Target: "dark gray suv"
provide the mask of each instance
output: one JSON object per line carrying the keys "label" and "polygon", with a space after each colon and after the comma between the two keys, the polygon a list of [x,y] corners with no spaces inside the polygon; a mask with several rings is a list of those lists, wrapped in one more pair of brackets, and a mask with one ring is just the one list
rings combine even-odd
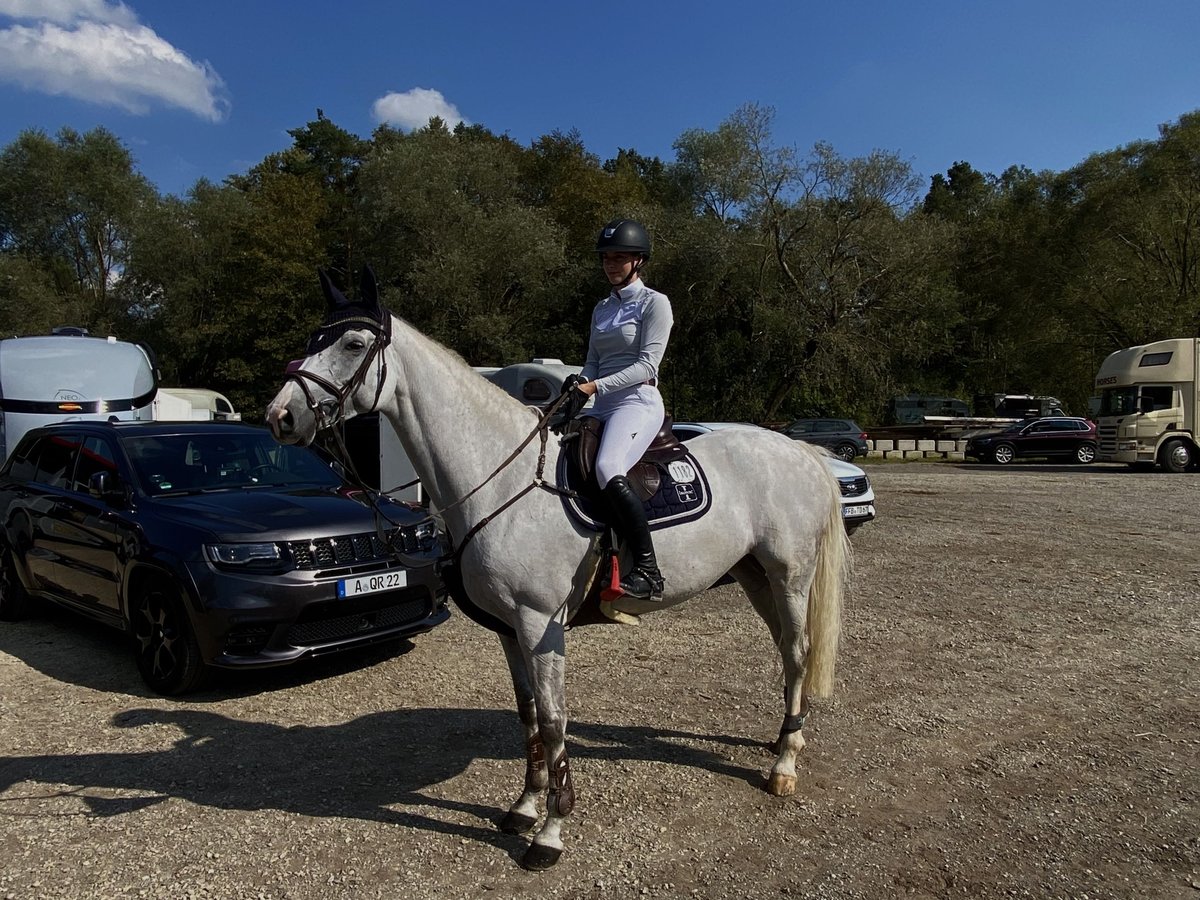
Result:
{"label": "dark gray suv", "polygon": [[865,456],[868,451],[868,434],[851,420],[832,418],[807,418],[796,420],[783,429],[783,433],[793,438],[822,446],[828,449],[837,457],[847,462],[853,462],[857,456]]}
{"label": "dark gray suv", "polygon": [[28,433],[0,471],[0,619],[15,620],[26,612],[31,595],[47,599],[129,633],[143,680],[157,693],[180,694],[199,686],[209,667],[236,668],[271,666],[376,642],[426,632],[448,618],[445,593],[435,567],[440,548],[436,525],[426,512],[384,497],[375,501],[343,480],[315,450],[277,444],[266,429],[240,424],[201,422],[167,423],[76,422],[47,426]]}

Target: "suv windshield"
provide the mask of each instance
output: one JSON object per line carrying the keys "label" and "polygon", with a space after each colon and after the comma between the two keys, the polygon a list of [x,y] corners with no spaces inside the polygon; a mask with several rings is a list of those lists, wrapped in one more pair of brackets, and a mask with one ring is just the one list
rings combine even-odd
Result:
{"label": "suv windshield", "polygon": [[151,495],[245,488],[263,485],[339,487],[341,482],[335,472],[309,449],[278,444],[267,432],[226,432],[141,435],[122,435],[122,442],[128,452],[143,490]]}

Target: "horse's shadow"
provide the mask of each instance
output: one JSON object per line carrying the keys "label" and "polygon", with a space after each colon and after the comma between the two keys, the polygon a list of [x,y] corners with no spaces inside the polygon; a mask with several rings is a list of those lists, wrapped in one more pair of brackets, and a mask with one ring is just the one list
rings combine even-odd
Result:
{"label": "horse's shadow", "polygon": [[[246,810],[275,809],[315,817],[350,817],[418,828],[492,844],[512,855],[520,853],[523,841],[501,833],[492,826],[506,810],[422,792],[465,771],[478,759],[512,759],[513,799],[522,784],[523,764],[513,753],[521,744],[521,729],[515,713],[496,710],[418,708],[371,714],[337,725],[285,727],[269,723],[241,721],[195,708],[170,710],[136,709],[115,715],[113,725],[128,728],[174,726],[184,733],[170,749],[133,753],[105,753],[0,757],[0,794],[23,782],[77,786],[60,794],[82,801],[91,816],[103,817],[132,812],[173,797],[215,808]],[[572,722],[568,749],[574,759],[655,761],[699,768],[757,785],[761,782],[759,772],[735,765],[714,751],[695,747],[679,741],[703,741],[722,745],[761,746],[745,739],[642,727]],[[0,799],[0,814],[20,815],[19,806],[28,797],[46,798],[47,793],[29,786]],[[477,825],[442,820],[422,810],[430,807],[473,816]],[[140,792],[140,796],[115,798],[88,795],[97,789]]]}

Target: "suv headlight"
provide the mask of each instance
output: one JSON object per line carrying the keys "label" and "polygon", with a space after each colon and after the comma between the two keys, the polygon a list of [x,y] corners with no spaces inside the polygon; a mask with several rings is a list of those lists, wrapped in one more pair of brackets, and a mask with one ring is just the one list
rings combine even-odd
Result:
{"label": "suv headlight", "polygon": [[437,523],[432,519],[428,519],[420,523],[413,527],[413,534],[418,547],[428,550],[436,546],[438,534]]}
{"label": "suv headlight", "polygon": [[222,543],[220,544],[206,544],[204,548],[208,559],[219,567],[243,570],[279,572],[284,571],[290,567],[290,559],[278,543]]}

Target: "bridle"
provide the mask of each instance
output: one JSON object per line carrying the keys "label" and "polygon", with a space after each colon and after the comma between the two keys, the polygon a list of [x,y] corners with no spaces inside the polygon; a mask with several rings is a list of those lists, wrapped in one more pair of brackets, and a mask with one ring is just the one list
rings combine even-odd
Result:
{"label": "bridle", "polygon": [[[371,406],[366,412],[373,412],[378,406],[388,367],[382,351],[390,344],[392,315],[383,309],[379,320],[366,316],[353,316],[333,322],[314,333],[310,341],[310,347],[319,346],[323,334],[334,327],[338,329],[337,338],[352,328],[359,327],[372,331],[375,336],[357,369],[341,387],[312,372],[300,369],[287,373],[285,380],[294,380],[306,398],[306,403],[316,419],[318,431],[333,425],[344,418],[346,402],[365,382],[371,364],[378,358],[379,366],[376,392]],[[308,382],[315,384],[331,396],[318,400],[311,391]]]}

